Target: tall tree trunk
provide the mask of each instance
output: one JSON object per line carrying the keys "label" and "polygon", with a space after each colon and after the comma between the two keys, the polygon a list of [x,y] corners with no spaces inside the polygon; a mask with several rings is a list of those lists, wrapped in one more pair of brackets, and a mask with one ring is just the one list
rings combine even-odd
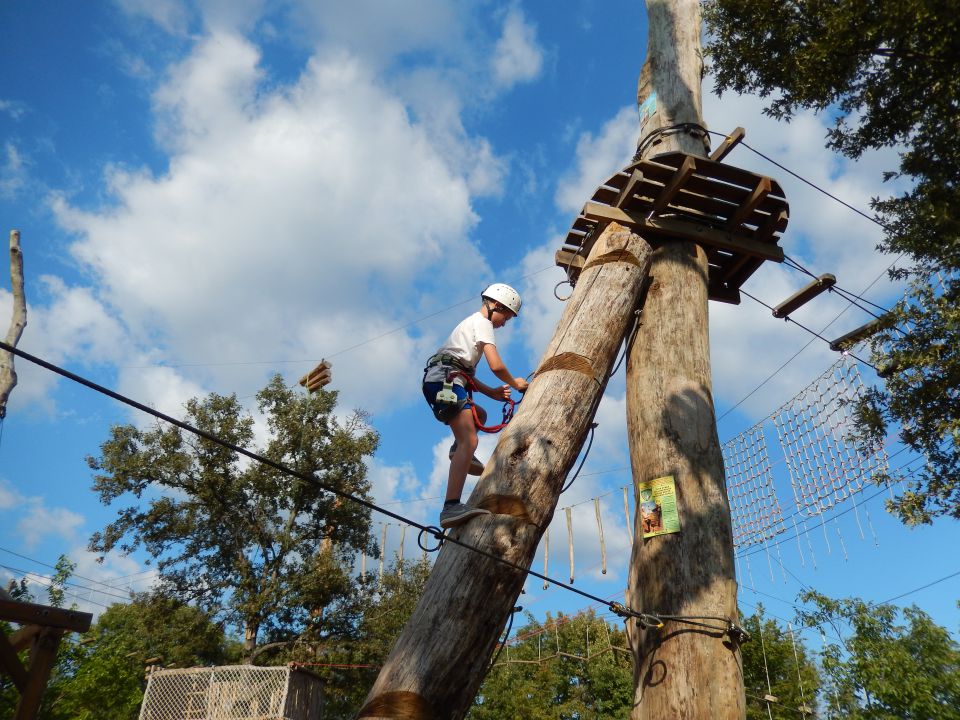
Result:
{"label": "tall tree trunk", "polygon": [[[469,502],[494,512],[470,521],[454,534],[461,542],[528,569],[540,538],[551,521],[565,477],[575,461],[593,417],[621,340],[629,327],[648,268],[650,248],[645,240],[613,223],[597,239],[538,371],[513,421],[507,426]],[[441,550],[418,605],[390,653],[358,717],[435,719],[464,718],[486,673],[494,647],[525,581],[526,573],[449,542]]]}
{"label": "tall tree trunk", "polygon": [[[9,244],[11,275],[11,285],[13,301],[13,309],[11,321],[5,340],[8,345],[16,346],[27,323],[27,314],[24,287],[23,260],[20,244],[20,232],[13,229],[10,233]],[[0,351],[0,421],[6,416],[6,406],[10,394],[17,383],[17,377],[14,367],[14,361],[12,353]]]}
{"label": "tall tree trunk", "polygon": [[[670,474],[675,480],[680,533],[644,538],[637,513],[627,601],[634,610],[680,616],[710,616],[737,620],[732,531],[712,397],[708,336],[707,258],[703,249],[692,242],[668,241],[654,252],[642,322],[630,351],[627,368],[627,417],[634,485]],[[635,658],[636,690],[633,720],[673,720],[680,718],[742,719],[746,716],[740,654],[721,643],[720,633],[679,621],[667,621],[662,629],[643,629],[631,620],[628,627]],[[649,54],[641,73],[638,101],[642,109],[641,145],[645,155],[679,150],[696,155],[706,155],[701,133],[687,128],[662,134],[656,131],[684,123],[701,124],[701,90],[700,18],[697,0],[648,0]],[[723,625],[715,620],[701,620],[708,624]]]}

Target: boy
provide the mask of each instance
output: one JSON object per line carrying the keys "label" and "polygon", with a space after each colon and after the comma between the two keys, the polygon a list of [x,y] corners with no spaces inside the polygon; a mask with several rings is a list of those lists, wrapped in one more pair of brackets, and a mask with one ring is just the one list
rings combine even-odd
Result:
{"label": "boy", "polygon": [[[450,466],[444,506],[440,516],[440,526],[445,529],[457,526],[478,515],[489,514],[487,510],[471,507],[460,502],[467,474],[480,475],[484,466],[473,456],[478,444],[477,431],[464,379],[452,374],[461,372],[471,376],[479,391],[492,399],[503,401],[510,399],[512,388],[523,393],[529,385],[524,378],[512,376],[502,361],[495,344],[494,329],[502,327],[507,321],[518,314],[521,304],[520,294],[507,284],[495,283],[481,293],[482,303],[481,309],[458,324],[436,354],[429,359],[424,375],[423,394],[438,420],[449,425],[454,436],[454,443],[450,450]],[[486,359],[491,371],[506,384],[495,388],[482,383],[473,376],[481,356]],[[486,419],[486,411],[476,405],[477,416],[482,425]],[[449,377],[455,397],[442,392]]]}

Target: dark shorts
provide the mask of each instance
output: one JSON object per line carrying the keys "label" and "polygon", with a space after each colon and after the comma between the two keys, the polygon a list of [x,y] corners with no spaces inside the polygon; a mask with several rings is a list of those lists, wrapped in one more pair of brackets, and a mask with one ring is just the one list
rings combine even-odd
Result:
{"label": "dark shorts", "polygon": [[474,405],[470,400],[467,391],[461,385],[453,384],[453,390],[458,399],[458,404],[438,403],[435,396],[443,387],[443,382],[427,382],[422,385],[423,395],[438,421],[448,424],[461,410],[470,408]]}

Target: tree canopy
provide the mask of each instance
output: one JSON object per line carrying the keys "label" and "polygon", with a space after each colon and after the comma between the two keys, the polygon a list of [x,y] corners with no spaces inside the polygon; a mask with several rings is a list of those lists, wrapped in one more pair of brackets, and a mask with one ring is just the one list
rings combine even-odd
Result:
{"label": "tree canopy", "polygon": [[960,145],[955,141],[960,129],[960,19],[953,4],[933,0],[830,0],[771,2],[764,0],[707,0],[703,15],[710,37],[707,48],[718,92],[752,92],[771,99],[765,112],[787,121],[801,108],[829,112],[836,120],[827,137],[827,146],[854,160],[870,149],[895,146],[902,149],[899,166],[885,173],[885,179],[900,177],[911,184],[910,190],[871,202],[886,235],[879,249],[897,256],[893,277],[910,280],[906,295],[885,319],[885,329],[872,339],[874,364],[892,372],[884,388],[872,391],[860,406],[864,442],[876,444],[895,427],[906,445],[927,457],[927,465],[912,478],[907,491],[889,505],[908,524],[928,522],[940,515],[960,516],[960,222]]}
{"label": "tree canopy", "polygon": [[[813,609],[800,615],[807,623],[849,628],[849,635],[841,642],[828,644],[821,657],[827,684],[824,705],[841,716],[855,720],[880,720],[920,718],[927,720],[957,720],[960,716],[960,647],[943,627],[936,625],[928,615],[915,606],[900,611],[892,605],[869,605],[857,598],[834,600],[812,591],[801,597],[814,605]],[[907,624],[896,624],[901,613]]]}
{"label": "tree canopy", "polygon": [[[171,426],[158,425],[145,431],[132,425],[114,426],[98,457],[87,460],[94,473],[94,489],[106,506],[125,501],[115,520],[91,537],[90,549],[97,552],[145,550],[156,562],[163,592],[200,608],[244,630],[247,650],[253,650],[261,635],[268,641],[288,639],[307,629],[327,605],[350,592],[350,563],[357,550],[368,546],[369,511],[263,464],[243,462],[236,452]],[[369,490],[364,459],[374,452],[379,438],[358,412],[341,421],[334,414],[337,393],[322,391],[310,396],[288,389],[278,375],[256,396],[259,409],[265,418],[268,437],[259,454],[353,496],[366,497]],[[186,403],[186,422],[242,448],[253,445],[254,421],[234,396],[212,395]]]}

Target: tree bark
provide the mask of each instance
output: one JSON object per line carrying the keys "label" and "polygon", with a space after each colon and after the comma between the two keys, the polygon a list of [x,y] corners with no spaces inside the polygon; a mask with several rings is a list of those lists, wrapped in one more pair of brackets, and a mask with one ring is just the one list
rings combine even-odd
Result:
{"label": "tree bark", "polygon": [[[461,542],[528,569],[540,538],[552,519],[563,483],[578,454],[598,404],[620,343],[629,328],[648,269],[650,246],[638,236],[613,223],[597,239],[533,381],[512,422],[507,426],[469,502],[495,513],[473,519],[454,533]],[[485,674],[494,648],[524,583],[527,574],[447,541],[440,552],[419,603],[392,650],[359,713],[359,718],[462,719],[469,709]]]}
{"label": "tree bark", "polygon": [[[717,617],[737,621],[736,593],[731,522],[713,406],[708,336],[707,258],[703,249],[690,241],[667,241],[654,252],[642,321],[630,351],[627,367],[627,415],[634,485],[663,475],[674,476],[681,532],[644,539],[637,513],[627,599],[631,609],[668,615]],[[633,720],[692,718],[739,720],[746,716],[740,652],[722,644],[719,633],[682,621],[666,621],[662,629],[643,629],[631,620],[627,626],[635,659],[636,692]],[[663,135],[656,131],[682,123],[701,125],[700,15],[697,0],[647,0],[649,30],[648,57],[641,73],[638,102],[649,111],[644,115],[640,143],[645,155],[679,150],[696,155],[706,155],[701,132],[682,130]],[[700,620],[711,625],[724,625],[720,620]],[[644,142],[647,137],[658,137],[659,143]]]}
{"label": "tree bark", "polygon": [[[13,300],[13,310],[11,323],[4,341],[9,345],[16,346],[27,323],[27,314],[24,287],[23,260],[20,245],[20,232],[13,229],[10,233],[10,245],[11,284]],[[10,394],[17,383],[17,377],[14,366],[14,359],[12,353],[0,350],[0,421],[6,416],[6,406]]]}

